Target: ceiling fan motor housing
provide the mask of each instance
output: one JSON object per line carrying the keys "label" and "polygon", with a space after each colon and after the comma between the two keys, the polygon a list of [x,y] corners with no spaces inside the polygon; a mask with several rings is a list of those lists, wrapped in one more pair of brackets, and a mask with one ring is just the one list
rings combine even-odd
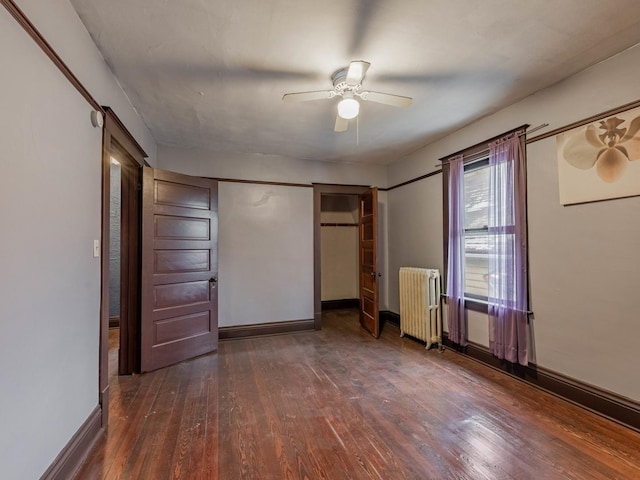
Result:
{"label": "ceiling fan motor housing", "polygon": [[336,71],[332,76],[332,82],[336,93],[342,95],[343,92],[348,91],[356,92],[360,90],[362,84],[351,85],[347,84],[346,80],[348,71],[348,68],[343,68]]}

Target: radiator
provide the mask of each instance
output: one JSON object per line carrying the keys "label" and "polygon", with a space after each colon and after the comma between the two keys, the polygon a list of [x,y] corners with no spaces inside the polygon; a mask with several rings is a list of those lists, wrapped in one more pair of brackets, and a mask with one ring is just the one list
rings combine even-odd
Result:
{"label": "radiator", "polygon": [[426,348],[428,349],[437,342],[439,350],[442,346],[442,321],[440,303],[440,274],[438,269],[431,269],[408,267],[401,267],[399,273],[400,307],[400,326],[401,336],[408,335],[426,342]]}

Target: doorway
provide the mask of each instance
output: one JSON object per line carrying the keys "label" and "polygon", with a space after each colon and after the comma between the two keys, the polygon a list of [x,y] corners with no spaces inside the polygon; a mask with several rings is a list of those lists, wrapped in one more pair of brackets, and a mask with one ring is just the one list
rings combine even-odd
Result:
{"label": "doorway", "polygon": [[333,194],[323,194],[321,198],[321,300],[322,310],[346,308],[359,308],[358,241],[358,232],[359,196],[354,194],[337,195]]}
{"label": "doorway", "polygon": [[109,241],[109,322],[108,374],[111,379],[118,374],[119,368],[118,354],[120,346],[120,327],[121,307],[120,296],[122,291],[121,284],[121,235],[122,167],[122,160],[117,158],[117,152],[111,152],[110,161],[110,192]]}
{"label": "doorway", "polygon": [[105,118],[103,134],[102,169],[102,202],[101,309],[99,383],[99,395],[102,417],[102,426],[106,428],[108,422],[109,376],[117,374],[129,374],[139,371],[140,273],[140,221],[141,171],[146,154],[109,107],[103,107]]}
{"label": "doorway", "polygon": [[[376,249],[376,241],[375,237],[377,212],[377,189],[365,186],[347,185],[313,184],[313,241],[314,263],[314,328],[319,331],[322,327],[322,197],[345,195],[358,197],[358,280],[360,311],[360,323],[376,337],[379,335],[379,320],[377,296]],[[363,217],[363,205],[375,208]],[[363,203],[364,198],[368,200]]]}
{"label": "doorway", "polygon": [[141,167],[116,139],[112,138],[110,148],[110,162],[109,238],[109,375],[129,375],[140,371],[139,337],[140,327],[140,243]]}

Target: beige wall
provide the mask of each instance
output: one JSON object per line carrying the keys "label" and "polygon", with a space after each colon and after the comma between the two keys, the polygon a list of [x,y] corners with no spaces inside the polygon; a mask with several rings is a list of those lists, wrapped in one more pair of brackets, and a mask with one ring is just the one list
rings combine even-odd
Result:
{"label": "beige wall", "polygon": [[[640,361],[640,351],[634,346],[640,333],[635,293],[640,282],[640,226],[637,220],[640,209],[640,197],[565,207],[559,204],[555,138],[528,145],[528,200],[532,320],[531,331],[534,346],[533,359],[541,366],[635,400],[640,400],[640,383],[636,381],[636,366]],[[535,126],[545,122],[553,129],[640,98],[640,46],[636,46],[571,78],[563,81],[491,116],[481,120],[417,152],[389,168],[388,175],[390,185],[433,171],[440,158],[525,123]],[[397,275],[397,268],[407,262],[425,263],[425,266],[441,265],[441,175],[389,191],[389,254],[390,276]],[[486,316],[471,312],[469,316],[469,339],[484,345],[488,343]],[[391,310],[398,312],[397,287],[391,287]]]}
{"label": "beige wall", "polygon": [[[353,299],[359,297],[358,284],[358,228],[351,226],[322,226],[321,231],[321,274],[322,278],[321,297],[323,301],[328,300]],[[323,202],[321,216],[321,223],[332,223],[353,224],[358,222],[358,196],[323,196]]]}

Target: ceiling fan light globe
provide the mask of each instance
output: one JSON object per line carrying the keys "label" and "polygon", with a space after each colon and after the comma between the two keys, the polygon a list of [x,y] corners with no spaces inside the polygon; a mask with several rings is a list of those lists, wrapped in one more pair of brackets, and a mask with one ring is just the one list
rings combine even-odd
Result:
{"label": "ceiling fan light globe", "polygon": [[349,120],[355,118],[359,113],[359,103],[356,99],[352,98],[345,98],[338,103],[338,112],[339,116],[345,119]]}

